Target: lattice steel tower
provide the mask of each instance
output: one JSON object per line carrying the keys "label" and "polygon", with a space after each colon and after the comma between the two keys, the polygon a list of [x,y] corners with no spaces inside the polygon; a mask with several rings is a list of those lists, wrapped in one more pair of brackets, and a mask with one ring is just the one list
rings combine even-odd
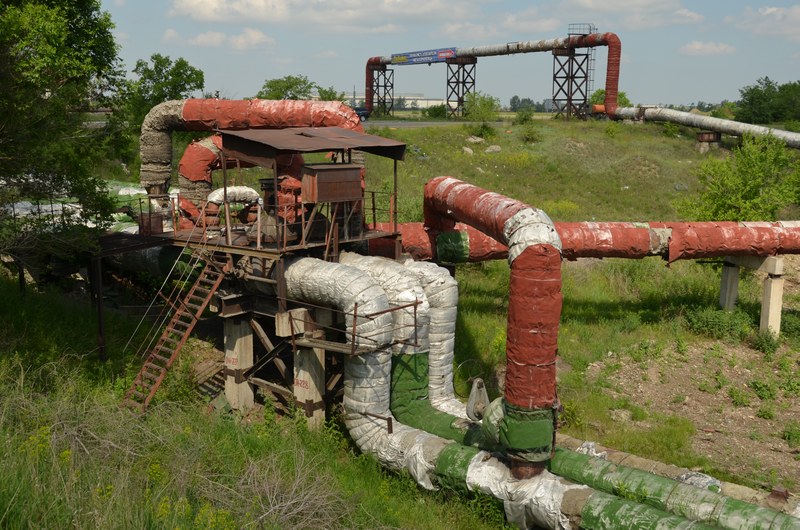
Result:
{"label": "lattice steel tower", "polygon": [[[573,48],[553,50],[553,104],[558,115],[585,117],[589,111],[588,101],[593,89],[594,73],[594,47],[577,50]],[[576,23],[568,25],[568,33],[569,37],[590,35],[597,32],[596,25],[589,23]]]}

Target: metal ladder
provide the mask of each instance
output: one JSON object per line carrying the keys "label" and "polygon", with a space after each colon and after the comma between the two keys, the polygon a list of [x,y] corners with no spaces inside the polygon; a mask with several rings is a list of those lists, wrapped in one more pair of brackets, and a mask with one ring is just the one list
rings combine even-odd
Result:
{"label": "metal ladder", "polygon": [[174,302],[169,301],[174,312],[158,340],[149,352],[144,364],[123,399],[123,405],[144,412],[165,378],[168,370],[175,361],[197,322],[224,278],[228,263],[217,262],[212,256],[206,259],[204,268],[185,297]]}

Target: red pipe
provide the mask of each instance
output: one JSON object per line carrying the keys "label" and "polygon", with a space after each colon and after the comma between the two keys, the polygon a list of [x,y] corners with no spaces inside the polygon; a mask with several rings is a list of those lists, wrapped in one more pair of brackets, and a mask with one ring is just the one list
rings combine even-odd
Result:
{"label": "red pipe", "polygon": [[371,114],[374,107],[374,71],[383,67],[382,62],[382,57],[378,56],[369,58],[366,64],[365,87],[365,106],[368,113]]}
{"label": "red pipe", "polygon": [[[565,259],[614,257],[632,259],[638,259],[650,256],[664,256],[670,263],[677,260],[732,256],[769,256],[783,254],[800,254],[800,223],[789,221],[785,222],[704,222],[682,223],[578,222],[574,223],[556,222],[554,226],[562,242],[562,254]],[[506,258],[509,250],[503,243],[470,226],[445,218],[434,221],[438,227],[447,226],[443,230],[429,227],[421,223],[403,223],[398,226],[404,251],[418,260],[437,260],[437,240],[440,234],[460,232],[468,243],[468,253],[462,261],[475,262]],[[370,242],[370,251],[380,255],[393,256],[393,247]],[[378,230],[391,231],[392,227],[379,225]]]}
{"label": "red pipe", "polygon": [[[555,369],[558,329],[562,304],[560,243],[550,220],[541,212],[521,202],[448,177],[438,177],[425,184],[424,197],[426,219],[432,219],[435,214],[464,222],[514,249],[510,254],[511,266],[506,351],[507,365],[504,399],[505,404],[520,411],[523,416],[528,412],[553,410],[557,404]],[[519,478],[538,473],[542,468],[542,461],[531,461],[523,455],[523,459],[513,458],[512,471]],[[516,447],[507,447],[512,454],[517,454]],[[527,213],[537,219],[529,223]]]}
{"label": "red pipe", "polygon": [[608,47],[608,52],[606,76],[605,89],[604,110],[609,118],[614,118],[616,110],[618,106],[618,92],[621,57],[621,42],[619,38],[615,33],[608,32],[600,34],[597,33],[584,36],[578,36],[570,38],[569,48],[595,47],[604,45]]}

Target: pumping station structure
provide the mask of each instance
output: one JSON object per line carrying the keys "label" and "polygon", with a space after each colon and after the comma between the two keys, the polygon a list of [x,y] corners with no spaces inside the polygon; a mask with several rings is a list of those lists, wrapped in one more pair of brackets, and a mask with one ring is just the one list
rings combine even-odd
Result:
{"label": "pumping station structure", "polygon": [[[536,207],[448,176],[435,177],[424,185],[424,222],[397,223],[397,178],[405,144],[366,133],[355,111],[338,102],[193,99],[165,102],[153,108],[144,121],[141,138],[141,182],[148,193],[148,209],[138,214],[138,234],[108,236],[106,255],[126,251],[126,263],[175,275],[189,288],[163,294],[166,311],[145,349],[143,366],[125,397],[126,406],[144,412],[201,316],[210,310],[223,322],[225,361],[218,373],[231,408],[246,410],[254,406],[257,388],[280,409],[296,405],[315,427],[339,403],[348,432],[359,449],[390,469],[407,471],[422,488],[480,492],[502,500],[508,521],[521,528],[667,528],[800,529],[797,497],[780,498],[717,480],[703,474],[614,451],[597,457],[596,447],[557,433],[559,402],[556,384],[557,339],[562,306],[561,267],[562,259],[662,256],[668,261],[726,256],[732,264],[774,268],[765,285],[765,300],[773,305],[782,280],[775,261],[782,254],[800,253],[800,222],[762,223],[556,223]],[[466,404],[455,396],[453,384],[458,285],[446,264],[506,258],[510,266],[505,382],[502,396],[490,401],[483,381],[475,379]],[[562,50],[607,44],[619,70],[619,38],[606,32],[518,46]],[[179,194],[170,196],[173,131],[204,131],[212,134],[189,145],[178,164]],[[380,192],[371,189],[363,152],[391,159],[394,185]],[[267,170],[257,189],[234,183],[236,168],[259,166]],[[616,80],[607,76],[605,113],[616,120],[630,111],[616,108]],[[772,308],[761,323],[778,331],[780,304]],[[212,171],[222,171],[223,187],[212,190]],[[644,110],[644,119],[667,119],[660,115]],[[382,63],[372,58],[367,70]]]}

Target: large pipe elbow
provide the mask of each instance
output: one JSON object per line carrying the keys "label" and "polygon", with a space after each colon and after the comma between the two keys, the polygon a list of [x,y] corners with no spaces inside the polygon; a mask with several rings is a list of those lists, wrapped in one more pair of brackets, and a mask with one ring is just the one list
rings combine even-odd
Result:
{"label": "large pipe elbow", "polygon": [[171,133],[176,130],[193,131],[236,130],[255,128],[277,129],[291,127],[327,127],[336,126],[360,132],[364,130],[359,118],[353,109],[341,102],[329,101],[261,100],[188,99],[164,102],[152,108],[143,121],[140,140],[141,173],[139,179],[150,195],[166,193],[172,170],[172,150]]}
{"label": "large pipe elbow", "polygon": [[609,32],[604,33],[597,33],[581,36],[573,37],[570,42],[570,47],[586,47],[607,46],[608,52],[605,87],[604,111],[609,118],[614,118],[618,104],[619,82],[621,55],[621,41],[615,33]]}
{"label": "large pipe elbow", "polygon": [[383,63],[383,58],[380,56],[375,56],[368,59],[365,68],[365,106],[369,114],[372,113],[374,106],[374,71],[380,68]]}

